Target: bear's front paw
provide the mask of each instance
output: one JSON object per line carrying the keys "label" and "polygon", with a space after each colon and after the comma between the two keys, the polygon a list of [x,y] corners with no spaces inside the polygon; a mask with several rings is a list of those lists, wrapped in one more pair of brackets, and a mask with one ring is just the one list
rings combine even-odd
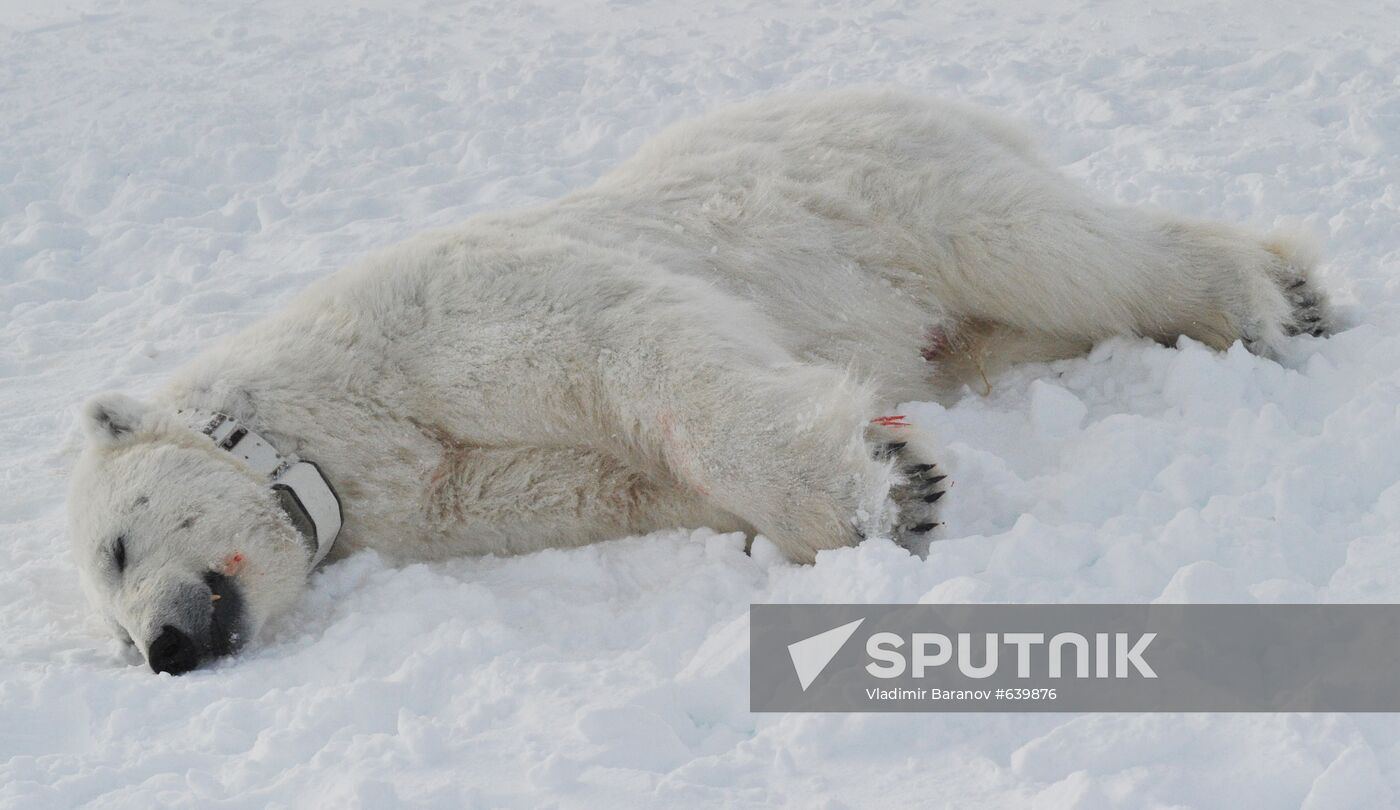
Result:
{"label": "bear's front paw", "polygon": [[942,525],[939,515],[946,493],[952,482],[933,457],[932,444],[927,435],[908,423],[902,415],[874,419],[867,431],[867,437],[875,460],[893,462],[889,497],[897,511],[889,535],[900,545],[916,553],[923,553],[936,528]]}

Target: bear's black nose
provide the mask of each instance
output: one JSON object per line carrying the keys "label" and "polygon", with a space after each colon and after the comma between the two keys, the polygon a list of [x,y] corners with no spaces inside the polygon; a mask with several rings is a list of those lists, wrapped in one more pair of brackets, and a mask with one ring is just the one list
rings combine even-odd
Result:
{"label": "bear's black nose", "polygon": [[167,672],[173,675],[180,675],[189,671],[196,667],[199,661],[197,646],[189,636],[174,626],[165,625],[148,650],[148,660],[151,667],[155,672]]}

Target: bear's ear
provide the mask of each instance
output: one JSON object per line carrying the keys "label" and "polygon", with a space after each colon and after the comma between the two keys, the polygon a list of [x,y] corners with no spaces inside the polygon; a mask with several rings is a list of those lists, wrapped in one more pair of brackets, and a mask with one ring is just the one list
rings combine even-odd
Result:
{"label": "bear's ear", "polygon": [[100,445],[110,444],[131,434],[137,430],[150,410],[148,406],[121,393],[109,392],[95,395],[83,405],[80,418],[85,433],[91,442]]}

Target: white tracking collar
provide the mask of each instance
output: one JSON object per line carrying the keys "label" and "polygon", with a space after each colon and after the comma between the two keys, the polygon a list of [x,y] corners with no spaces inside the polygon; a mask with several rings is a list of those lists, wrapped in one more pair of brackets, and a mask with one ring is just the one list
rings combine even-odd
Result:
{"label": "white tracking collar", "polygon": [[319,564],[330,551],[342,526],[343,518],[339,499],[320,469],[312,462],[282,455],[265,440],[230,416],[221,413],[192,409],[179,411],[192,429],[209,437],[221,448],[242,459],[257,474],[265,477],[277,495],[292,522],[302,534],[312,555],[311,568]]}

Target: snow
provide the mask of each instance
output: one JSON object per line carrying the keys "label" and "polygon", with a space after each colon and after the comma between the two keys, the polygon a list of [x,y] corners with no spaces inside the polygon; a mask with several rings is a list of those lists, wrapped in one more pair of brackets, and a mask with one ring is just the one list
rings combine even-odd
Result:
{"label": "snow", "polygon": [[[1400,720],[1388,715],[754,715],[747,711],[747,605],[752,602],[1397,601],[1400,592],[1400,96],[1400,7],[1396,2],[1099,4],[1074,0],[741,2],[334,2],[181,4],[164,0],[0,0],[0,805],[12,808],[662,806],[1384,807],[1400,786]],[[1338,299],[1347,329],[1329,340],[1296,339],[1281,364],[1232,351],[1114,339],[1083,359],[1023,368],[948,406],[909,403],[904,413],[943,435],[956,484],[947,500],[947,535],[922,562],[880,539],[794,568],[763,539],[747,557],[740,536],[679,530],[568,551],[395,568],[367,553],[323,570],[297,609],[238,659],[179,678],[153,675],[107,637],[84,606],[64,537],[64,479],[78,442],[72,419],[81,397],[109,386],[144,393],[200,348],[367,250],[483,210],[528,204],[588,183],[669,121],[757,92],[889,82],[988,104],[1026,122],[1063,170],[1113,199],[1265,226],[1298,223],[1323,237],[1325,283]]]}

